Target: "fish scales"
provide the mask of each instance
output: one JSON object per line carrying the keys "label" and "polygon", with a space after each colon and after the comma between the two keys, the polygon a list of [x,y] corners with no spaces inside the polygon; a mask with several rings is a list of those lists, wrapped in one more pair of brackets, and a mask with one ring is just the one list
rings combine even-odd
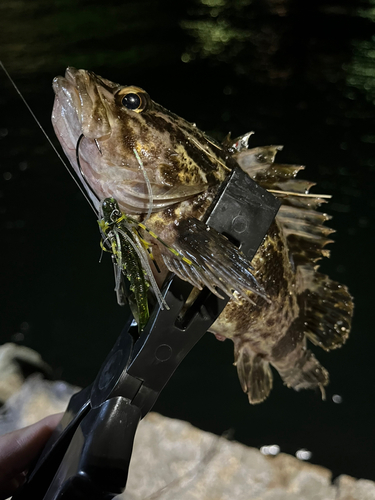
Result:
{"label": "fish scales", "polygon": [[[228,136],[220,145],[195,126],[154,102],[144,90],[134,86],[119,85],[88,71],[68,68],[64,77],[54,78],[55,99],[52,120],[56,134],[77,175],[87,183],[89,196],[97,207],[99,201],[112,196],[125,214],[143,222],[148,212],[147,227],[177,252],[173,252],[146,233],[142,236],[152,245],[154,256],[162,272],[154,276],[160,284],[169,270],[196,286],[197,291],[207,285],[215,294],[226,293],[231,299],[210,330],[219,340],[230,339],[234,342],[235,361],[241,385],[251,403],[259,403],[268,396],[272,387],[272,366],[279,372],[285,384],[296,389],[319,387],[324,395],[324,387],[328,382],[328,374],[308,348],[308,340],[326,350],[341,346],[348,337],[353,309],[352,299],[346,287],[319,273],[316,263],[330,252],[324,247],[332,241],[329,237],[332,230],[323,225],[330,217],[316,210],[327,198],[323,195],[310,195],[309,190],[314,184],[294,177],[304,168],[297,165],[280,165],[274,162],[276,154],[282,147],[276,146],[248,148],[250,133],[233,140]],[[201,222],[221,183],[237,164],[264,188],[268,189],[282,200],[281,209],[251,264],[230,241]],[[79,148],[80,165],[76,159],[76,144],[83,133]],[[133,150],[139,155],[144,171],[140,167]],[[152,194],[148,191],[145,174],[150,182]]]}

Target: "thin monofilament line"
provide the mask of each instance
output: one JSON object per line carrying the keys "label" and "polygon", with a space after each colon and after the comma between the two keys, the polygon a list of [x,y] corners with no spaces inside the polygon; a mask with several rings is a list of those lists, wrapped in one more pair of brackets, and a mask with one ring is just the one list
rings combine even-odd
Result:
{"label": "thin monofilament line", "polygon": [[97,212],[92,204],[92,203],[79,183],[64,160],[63,159],[42,126],[34,113],[24,97],[13,80],[0,59],[0,65],[3,70],[23,102],[29,111],[42,132],[62,163],[65,167],[85,198],[96,215],[97,215]]}

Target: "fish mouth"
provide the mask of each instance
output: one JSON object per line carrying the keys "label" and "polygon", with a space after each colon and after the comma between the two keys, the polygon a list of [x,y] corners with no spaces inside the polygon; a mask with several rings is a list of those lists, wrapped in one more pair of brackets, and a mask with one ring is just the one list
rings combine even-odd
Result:
{"label": "fish mouth", "polygon": [[[69,122],[69,126],[73,128],[75,134],[80,131],[86,138],[93,139],[98,139],[111,133],[111,129],[106,102],[111,102],[113,99],[113,90],[118,84],[109,85],[111,82],[103,80],[92,72],[72,67],[67,67],[64,77],[58,76],[53,81],[53,89],[55,93],[55,103],[57,100],[62,109],[64,121]],[[52,119],[53,123],[58,122],[58,116],[56,112]]]}
{"label": "fish mouth", "polygon": [[[80,139],[83,136],[89,139],[91,134],[91,140],[85,142],[85,148],[90,147],[90,143],[95,144],[90,149],[90,158],[93,159],[100,153],[95,145],[96,134],[99,138],[103,134],[87,127],[87,119],[93,111],[90,107],[84,111],[88,104],[82,97],[82,93],[88,95],[88,88],[96,84],[92,77],[91,73],[84,70],[78,70],[72,67],[68,67],[64,76],[58,76],[54,79],[52,84],[55,96],[52,114],[52,125],[63,149],[71,164],[75,173],[94,205],[97,211],[99,207],[99,198],[95,191],[91,188],[98,183],[94,173],[87,162],[84,160],[77,150],[81,150]],[[77,163],[77,156],[81,157]]]}
{"label": "fish mouth", "polygon": [[[76,77],[78,70],[72,67],[68,67],[65,72],[64,77],[59,76],[53,79],[53,89],[55,93],[56,99],[65,99],[68,101],[68,105],[75,110],[77,117],[82,129],[82,104],[76,82]],[[74,119],[75,117],[73,113],[69,113],[66,117],[70,120]]]}
{"label": "fish mouth", "polygon": [[65,152],[77,173],[79,169],[77,164],[73,161],[78,140],[83,133],[82,126],[81,107],[82,107],[78,90],[76,84],[75,74],[78,72],[73,68],[68,68],[64,77],[60,76],[54,77],[52,85],[55,96],[51,120],[56,134]]}
{"label": "fish mouth", "polygon": [[68,68],[65,73],[65,77],[59,76],[55,77],[52,85],[55,95],[54,109],[52,116],[52,122],[54,126],[61,127],[61,121],[60,117],[64,117],[64,121],[68,121],[71,128],[74,132],[75,139],[77,142],[79,136],[82,132],[81,117],[81,103],[73,72],[78,71],[73,68]]}

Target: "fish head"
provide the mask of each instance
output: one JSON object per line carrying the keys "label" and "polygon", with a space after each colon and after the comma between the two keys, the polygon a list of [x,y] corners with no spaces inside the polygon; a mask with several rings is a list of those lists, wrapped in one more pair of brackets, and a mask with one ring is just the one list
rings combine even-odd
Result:
{"label": "fish head", "polygon": [[52,122],[57,136],[76,173],[83,182],[97,209],[101,200],[110,197],[115,198],[124,212],[131,214],[143,214],[151,207],[152,211],[158,211],[205,191],[208,186],[223,181],[229,169],[222,148],[192,124],[172,113],[153,101],[146,91],[136,86],[125,86],[112,82],[89,71],[68,67],[64,77],[58,76],[53,81],[55,99],[52,116]]}

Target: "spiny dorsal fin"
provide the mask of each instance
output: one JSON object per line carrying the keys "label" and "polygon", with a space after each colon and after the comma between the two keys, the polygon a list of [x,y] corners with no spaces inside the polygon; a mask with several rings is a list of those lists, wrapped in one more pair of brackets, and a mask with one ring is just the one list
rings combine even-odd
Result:
{"label": "spiny dorsal fin", "polygon": [[326,201],[327,195],[312,195],[307,192],[314,184],[309,181],[294,179],[303,167],[274,164],[274,158],[280,147],[270,146],[240,152],[234,155],[241,167],[259,184],[272,192],[283,201],[276,219],[286,238],[290,257],[296,269],[298,301],[301,312],[300,320],[306,335],[314,344],[328,350],[338,347],[344,343],[349,334],[353,309],[353,301],[346,287],[317,272],[318,267],[315,263],[323,257],[329,257],[329,251],[324,247],[333,240],[328,237],[334,231],[323,224],[332,217],[315,210]]}
{"label": "spiny dorsal fin", "polygon": [[246,151],[248,148],[248,143],[250,136],[254,134],[252,131],[234,139],[231,138],[231,133],[229,132],[225,139],[222,142],[222,146],[230,152],[231,154],[240,152],[245,149]]}
{"label": "spiny dorsal fin", "polygon": [[334,242],[328,236],[335,231],[323,225],[325,221],[330,219],[329,215],[312,210],[294,207],[295,206],[282,205],[279,211],[277,220],[281,225],[287,240],[289,252],[292,254],[293,260],[295,265],[310,264],[314,264],[324,256],[329,257],[329,251],[324,249],[327,244]]}
{"label": "spiny dorsal fin", "polygon": [[233,156],[239,164],[255,181],[281,199],[282,203],[277,219],[286,237],[291,258],[295,265],[315,264],[321,258],[329,255],[329,251],[324,248],[327,244],[333,242],[327,236],[334,231],[322,225],[331,217],[315,211],[321,204],[326,202],[326,195],[309,195],[309,189],[315,184],[309,181],[294,178],[305,167],[301,166],[276,164],[274,160],[277,152],[281,150],[282,146],[267,146],[241,151]]}

